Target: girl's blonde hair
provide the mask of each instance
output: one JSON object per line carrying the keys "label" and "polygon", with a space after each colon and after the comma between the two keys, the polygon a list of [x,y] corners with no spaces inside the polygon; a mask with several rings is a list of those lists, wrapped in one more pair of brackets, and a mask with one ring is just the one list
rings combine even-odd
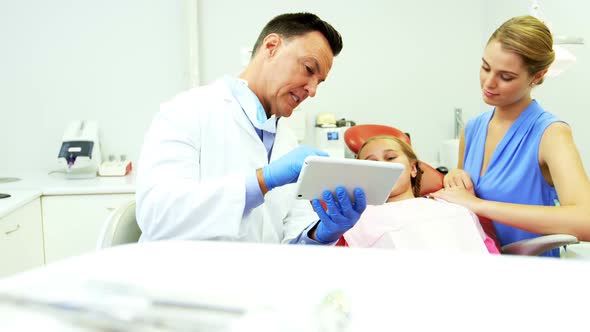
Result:
{"label": "girl's blonde hair", "polygon": [[[504,50],[515,53],[521,57],[527,68],[528,73],[532,76],[543,70],[548,69],[555,59],[555,53],[553,49],[553,37],[548,27],[540,20],[532,16],[519,16],[510,19],[501,25],[491,36],[488,41],[488,45],[493,40],[500,42]],[[536,84],[541,84],[545,78],[541,78]]]}
{"label": "girl's blonde hair", "polygon": [[397,137],[389,135],[377,135],[379,136],[374,136],[368,139],[362,145],[357,153],[356,158],[358,159],[361,152],[366,146],[370,142],[381,139],[388,139],[393,141],[397,143],[401,148],[403,154],[409,159],[410,165],[415,164],[417,171],[416,176],[411,178],[411,184],[414,197],[420,197],[421,182],[423,171],[419,166],[419,160],[416,155],[411,146],[402,140]]}

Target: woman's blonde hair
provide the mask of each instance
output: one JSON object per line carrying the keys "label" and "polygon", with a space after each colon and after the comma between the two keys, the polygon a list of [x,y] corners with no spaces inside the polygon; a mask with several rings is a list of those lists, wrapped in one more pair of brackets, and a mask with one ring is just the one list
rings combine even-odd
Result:
{"label": "woman's blonde hair", "polygon": [[419,160],[416,155],[411,146],[402,140],[397,137],[389,135],[379,135],[371,137],[364,142],[358,151],[356,158],[358,159],[361,152],[366,146],[370,142],[381,139],[388,139],[393,141],[397,143],[401,148],[403,154],[409,159],[410,165],[415,164],[417,171],[416,176],[411,178],[411,184],[414,197],[420,197],[421,182],[423,171],[419,166]]}
{"label": "woman's blonde hair", "polygon": [[[553,49],[553,38],[551,33],[547,26],[540,20],[532,16],[519,16],[510,19],[501,25],[491,36],[488,41],[488,45],[493,40],[500,42],[504,50],[518,54],[523,60],[527,68],[528,73],[532,76],[543,70],[548,69],[555,59],[555,53]],[[541,78],[536,84],[541,84],[545,78]]]}

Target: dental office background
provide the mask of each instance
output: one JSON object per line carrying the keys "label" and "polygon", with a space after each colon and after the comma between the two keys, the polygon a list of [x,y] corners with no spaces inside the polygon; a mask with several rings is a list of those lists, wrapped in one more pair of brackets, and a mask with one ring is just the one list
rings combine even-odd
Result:
{"label": "dental office background", "polygon": [[[479,85],[479,69],[484,46],[490,34],[509,17],[530,13],[531,2],[526,0],[368,1],[176,0],[68,0],[0,0],[0,137],[1,170],[22,169],[54,169],[63,132],[70,120],[96,120],[99,125],[103,159],[110,154],[126,156],[136,163],[145,131],[160,103],[193,86],[208,83],[224,74],[238,74],[243,66],[244,50],[250,49],[263,25],[271,18],[283,12],[312,11],[335,26],[343,36],[344,50],[336,59],[327,81],[320,86],[317,97],[308,99],[299,109],[305,113],[307,127],[304,143],[313,145],[313,128],[316,114],[328,112],[361,123],[376,123],[394,126],[410,133],[414,145],[423,161],[437,161],[440,143],[454,136],[454,108],[462,108],[464,121],[490,108],[481,101]],[[586,45],[567,46],[579,60],[560,76],[548,78],[543,85],[534,89],[533,95],[548,110],[571,124],[587,173],[590,169],[590,134],[588,116],[590,104],[586,89],[590,72],[590,56],[587,43],[590,39],[590,24],[587,20],[590,4],[582,0],[539,0],[542,12],[556,34],[577,36],[585,39]]]}

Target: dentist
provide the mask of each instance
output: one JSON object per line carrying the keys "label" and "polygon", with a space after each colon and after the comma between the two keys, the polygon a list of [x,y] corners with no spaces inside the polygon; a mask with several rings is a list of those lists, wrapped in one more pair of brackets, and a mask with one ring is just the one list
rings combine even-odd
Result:
{"label": "dentist", "polygon": [[318,201],[314,200],[313,209],[309,202],[295,199],[295,187],[304,159],[311,155],[327,156],[323,151],[297,145],[296,137],[279,121],[283,117],[289,117],[295,108],[308,97],[314,97],[319,84],[325,80],[331,68],[334,58],[342,49],[342,37],[331,25],[309,12],[278,15],[264,27],[253,47],[253,54],[249,64],[238,78],[226,76],[209,85],[183,92],[161,106],[161,110],[156,114],[146,135],[138,164],[137,183],[137,219],[142,232],[141,241],[171,239],[240,241],[274,243],[331,244],[356,223],[366,206],[365,194],[360,188],[354,191],[354,204],[349,199],[348,193],[341,186],[333,193],[326,191],[323,196],[329,210],[324,211]]}

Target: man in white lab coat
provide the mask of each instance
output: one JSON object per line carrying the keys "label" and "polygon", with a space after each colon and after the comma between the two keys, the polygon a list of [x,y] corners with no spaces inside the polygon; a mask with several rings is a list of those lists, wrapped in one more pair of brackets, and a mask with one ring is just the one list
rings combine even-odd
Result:
{"label": "man in white lab coat", "polygon": [[303,146],[297,147],[296,139],[290,130],[282,125],[280,118],[290,116],[295,108],[308,97],[314,97],[319,84],[325,80],[332,66],[333,58],[342,50],[342,40],[339,34],[331,25],[310,13],[282,14],[274,18],[264,27],[254,46],[251,61],[238,78],[227,76],[211,84],[184,92],[162,105],[146,135],[138,165],[137,182],[137,219],[142,232],[141,241],[168,239],[246,241],[252,242],[331,244],[356,223],[366,206],[364,193],[360,188],[354,191],[354,204],[349,199],[349,194],[340,186],[334,193],[325,192],[322,198],[328,207],[328,211],[324,211],[316,200],[312,209],[309,202],[295,199],[295,185],[305,157],[312,155],[326,155],[323,151]]}

